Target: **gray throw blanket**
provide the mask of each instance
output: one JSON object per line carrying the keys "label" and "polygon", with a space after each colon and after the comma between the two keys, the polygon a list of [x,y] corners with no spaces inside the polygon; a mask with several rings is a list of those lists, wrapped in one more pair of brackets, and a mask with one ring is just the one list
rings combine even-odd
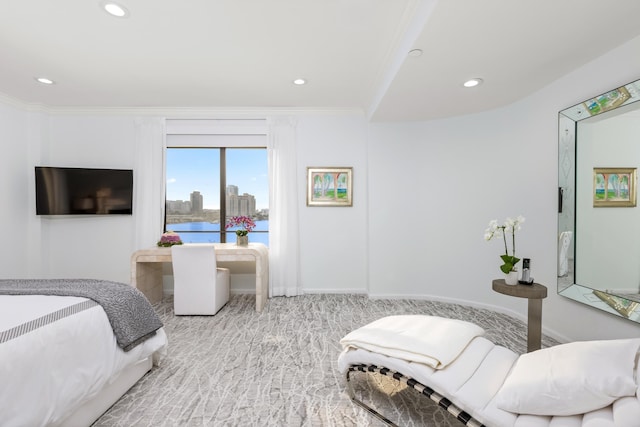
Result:
{"label": "gray throw blanket", "polygon": [[93,300],[102,306],[107,315],[118,344],[124,351],[128,351],[154,335],[163,324],[144,295],[134,287],[126,284],[102,280],[88,279],[9,279],[0,281],[0,295],[46,295],[83,297]]}

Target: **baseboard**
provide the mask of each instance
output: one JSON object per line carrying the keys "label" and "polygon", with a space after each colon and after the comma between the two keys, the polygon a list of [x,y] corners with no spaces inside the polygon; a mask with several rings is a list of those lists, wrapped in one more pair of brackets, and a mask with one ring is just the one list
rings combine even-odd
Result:
{"label": "baseboard", "polygon": [[[361,289],[303,289],[302,295],[323,294],[344,294],[363,295],[367,296],[371,299],[385,299],[396,300],[400,299],[419,300],[426,300],[461,305],[480,309],[484,309],[507,315],[522,321],[526,324],[528,320],[527,315],[515,311],[501,306],[460,299],[430,295],[424,295],[382,294],[368,294],[365,290]],[[572,341],[567,337],[554,330],[547,328],[543,324],[542,333],[561,343],[566,343]],[[232,289],[229,290],[231,295],[255,295],[255,288],[246,288]],[[165,294],[173,294],[173,289],[169,290],[165,290]]]}
{"label": "baseboard", "polygon": [[256,293],[255,287],[251,289],[241,289],[243,288],[237,289],[231,288],[230,290],[230,294],[233,295],[246,295],[244,294],[251,295],[255,295]]}
{"label": "baseboard", "polygon": [[306,295],[317,294],[346,294],[363,295],[367,295],[366,290],[360,289],[326,289],[306,289],[302,290],[302,294]]}
{"label": "baseboard", "polygon": [[[430,295],[424,295],[382,294],[369,294],[362,289],[353,289],[349,290],[341,289],[305,289],[302,293],[306,295],[313,294],[345,294],[366,295],[371,299],[392,299],[426,300],[461,305],[480,309],[484,309],[507,315],[516,319],[520,320],[526,324],[528,320],[527,315],[515,311],[504,307],[474,301]],[[571,342],[570,339],[554,330],[547,328],[546,329],[543,324],[542,333],[561,343]]]}
{"label": "baseboard", "polygon": [[[248,294],[255,295],[256,292],[255,287],[251,288],[235,288],[231,287],[230,290],[230,295],[241,295]],[[163,291],[165,296],[174,294],[174,290],[175,289],[172,288],[168,289],[164,289]]]}

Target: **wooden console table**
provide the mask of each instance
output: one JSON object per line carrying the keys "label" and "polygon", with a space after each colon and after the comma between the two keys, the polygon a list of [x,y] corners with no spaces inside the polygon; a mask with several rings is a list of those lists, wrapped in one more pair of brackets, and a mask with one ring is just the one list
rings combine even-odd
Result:
{"label": "wooden console table", "polygon": [[[155,248],[144,249],[134,252],[131,258],[131,285],[138,289],[153,303],[161,301],[163,296],[162,275],[162,263],[172,263],[171,249],[167,247],[153,247]],[[251,243],[247,246],[238,246],[234,243],[214,243],[217,262],[254,262],[256,266],[256,311],[261,312],[266,303],[268,296],[269,264],[268,259],[268,248],[262,243]]]}
{"label": "wooden console table", "polygon": [[497,292],[506,295],[528,299],[528,332],[527,351],[529,352],[537,350],[541,348],[541,343],[542,329],[541,325],[542,311],[542,299],[547,298],[547,288],[541,284],[535,283],[528,285],[516,284],[518,285],[507,285],[503,279],[495,279],[492,283],[492,289]]}

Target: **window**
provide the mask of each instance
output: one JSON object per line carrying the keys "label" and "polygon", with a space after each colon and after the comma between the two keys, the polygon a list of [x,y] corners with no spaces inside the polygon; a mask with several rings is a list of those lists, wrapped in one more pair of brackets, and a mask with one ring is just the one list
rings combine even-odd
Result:
{"label": "window", "polygon": [[166,165],[166,200],[165,229],[177,232],[185,243],[200,243],[235,242],[235,232],[224,230],[228,218],[242,215],[251,217],[257,225],[250,235],[250,241],[263,243],[268,246],[268,204],[269,200],[267,166],[267,150],[263,148],[231,148],[225,147],[189,148],[167,148]]}

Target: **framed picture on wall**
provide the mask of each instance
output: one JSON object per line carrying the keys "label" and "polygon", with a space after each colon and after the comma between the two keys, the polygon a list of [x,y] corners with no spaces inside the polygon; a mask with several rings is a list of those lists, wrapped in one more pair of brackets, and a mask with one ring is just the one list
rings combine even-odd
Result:
{"label": "framed picture on wall", "polygon": [[637,198],[636,189],[636,168],[594,168],[593,203],[593,207],[635,207]]}
{"label": "framed picture on wall", "polygon": [[352,192],[353,188],[352,167],[307,167],[307,206],[352,206],[353,202]]}

